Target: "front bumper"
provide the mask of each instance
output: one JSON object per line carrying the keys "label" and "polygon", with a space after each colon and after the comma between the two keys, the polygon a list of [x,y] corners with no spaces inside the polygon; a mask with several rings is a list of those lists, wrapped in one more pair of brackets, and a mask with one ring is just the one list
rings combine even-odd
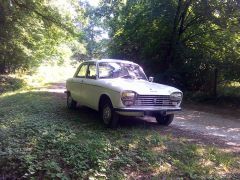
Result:
{"label": "front bumper", "polygon": [[121,115],[126,116],[136,116],[153,115],[158,113],[165,114],[173,114],[177,112],[181,111],[181,107],[127,107],[125,108],[114,108],[115,112]]}

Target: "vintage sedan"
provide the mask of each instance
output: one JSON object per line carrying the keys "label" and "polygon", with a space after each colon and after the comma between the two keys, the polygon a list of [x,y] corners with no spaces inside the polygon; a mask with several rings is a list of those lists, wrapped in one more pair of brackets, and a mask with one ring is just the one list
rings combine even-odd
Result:
{"label": "vintage sedan", "polygon": [[120,116],[139,116],[150,115],[156,117],[157,122],[162,125],[168,125],[173,121],[174,113],[181,110],[180,105],[184,94],[179,90],[173,87],[153,82],[153,77],[147,78],[142,68],[137,64],[129,61],[108,59],[103,59],[101,60],[96,60],[86,61],[80,64],[72,78],[68,79],[66,83],[67,105],[68,109],[75,109],[78,103],[84,106],[91,108],[100,112],[100,116],[104,124],[108,127],[116,128]]}

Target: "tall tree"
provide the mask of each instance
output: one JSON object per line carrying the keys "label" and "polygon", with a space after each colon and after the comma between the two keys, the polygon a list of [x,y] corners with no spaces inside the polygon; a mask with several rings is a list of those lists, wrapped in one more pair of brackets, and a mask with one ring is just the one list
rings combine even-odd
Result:
{"label": "tall tree", "polygon": [[65,11],[60,11],[58,6],[55,4],[59,1],[47,0],[41,0],[37,1],[33,0],[0,0],[0,74],[13,72],[17,69],[28,69],[40,63],[44,59],[57,53],[57,47],[61,42],[72,41],[80,32],[75,24],[76,20],[83,21],[81,18],[81,8],[77,7],[76,1],[61,1],[62,5],[65,2],[71,10],[75,12],[74,18]]}
{"label": "tall tree", "polygon": [[172,0],[168,1],[160,0],[145,1],[133,0],[113,0],[111,1],[103,0],[101,8],[106,12],[106,22],[110,29],[110,35],[111,41],[109,48],[112,57],[131,59],[145,66],[149,73],[156,75],[159,80],[164,81],[171,84],[175,84],[184,88],[192,90],[196,90],[200,89],[204,86],[208,86],[208,80],[211,80],[212,73],[215,68],[221,69],[221,78],[230,80],[239,79],[239,63],[239,37],[240,30],[239,25],[240,18],[239,1],[235,0],[229,0],[225,1],[217,0],[198,0],[194,1],[190,0]]}
{"label": "tall tree", "polygon": [[81,59],[92,59],[94,58],[99,59],[107,56],[106,47],[108,43],[108,39],[106,36],[107,32],[105,29],[105,25],[103,20],[104,16],[102,14],[102,9],[100,8],[91,6],[88,2],[84,2],[86,3],[82,3],[85,10],[84,16],[86,17],[86,24],[83,29],[83,38],[86,45],[87,52],[85,56]]}

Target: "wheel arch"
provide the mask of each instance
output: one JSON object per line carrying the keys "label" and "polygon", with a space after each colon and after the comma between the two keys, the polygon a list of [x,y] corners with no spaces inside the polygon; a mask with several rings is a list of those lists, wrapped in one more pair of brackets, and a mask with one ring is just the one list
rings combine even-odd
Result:
{"label": "wheel arch", "polygon": [[71,92],[68,90],[67,90],[63,92],[67,95],[71,95]]}
{"label": "wheel arch", "polygon": [[101,104],[105,99],[106,101],[106,99],[110,101],[112,105],[112,102],[110,96],[106,94],[102,94],[99,99],[98,106],[98,111],[100,111]]}

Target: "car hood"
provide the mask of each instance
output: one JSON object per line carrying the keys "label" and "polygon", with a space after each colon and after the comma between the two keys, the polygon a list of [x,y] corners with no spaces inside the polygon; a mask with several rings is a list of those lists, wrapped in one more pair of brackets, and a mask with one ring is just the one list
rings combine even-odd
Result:
{"label": "car hood", "polygon": [[139,80],[129,79],[117,78],[119,79],[106,79],[102,80],[102,83],[105,83],[108,88],[112,88],[113,90],[121,92],[121,91],[126,90],[134,91],[138,94],[142,95],[146,94],[155,95],[169,95],[174,92],[182,92],[176,88],[169,86],[161,84],[151,82],[143,80]]}

